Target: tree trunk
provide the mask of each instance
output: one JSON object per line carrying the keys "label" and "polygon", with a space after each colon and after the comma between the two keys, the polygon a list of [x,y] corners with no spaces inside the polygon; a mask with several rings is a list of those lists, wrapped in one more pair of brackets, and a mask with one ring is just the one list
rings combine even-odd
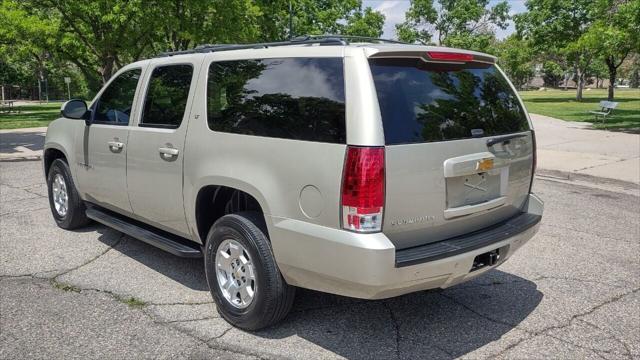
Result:
{"label": "tree trunk", "polygon": [[608,96],[608,101],[613,101],[614,99],[614,88],[617,75],[617,68],[615,65],[614,60],[610,57],[606,57],[605,61],[607,65],[609,74]]}
{"label": "tree trunk", "polygon": [[114,71],[114,64],[115,60],[113,56],[108,55],[104,57],[102,61],[102,65],[100,69],[100,73],[102,78],[103,85],[107,83],[111,77]]}
{"label": "tree trunk", "polygon": [[584,78],[584,74],[580,73],[578,75],[577,83],[577,87],[576,100],[578,101],[582,101],[583,97]]}
{"label": "tree trunk", "polygon": [[576,75],[577,81],[576,86],[577,90],[576,95],[576,100],[578,101],[582,101],[583,97],[584,77],[584,73],[580,67],[576,65],[574,65],[574,70]]}

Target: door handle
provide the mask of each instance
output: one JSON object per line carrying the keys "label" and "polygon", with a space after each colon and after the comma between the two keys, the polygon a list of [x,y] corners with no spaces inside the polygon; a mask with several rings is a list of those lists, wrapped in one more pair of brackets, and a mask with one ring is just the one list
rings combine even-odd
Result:
{"label": "door handle", "polygon": [[108,144],[109,147],[112,152],[120,152],[124,147],[124,143],[116,141],[109,141]]}
{"label": "door handle", "polygon": [[158,149],[163,158],[169,158],[169,159],[178,155],[179,154],[179,150],[175,148],[163,147],[162,147]]}

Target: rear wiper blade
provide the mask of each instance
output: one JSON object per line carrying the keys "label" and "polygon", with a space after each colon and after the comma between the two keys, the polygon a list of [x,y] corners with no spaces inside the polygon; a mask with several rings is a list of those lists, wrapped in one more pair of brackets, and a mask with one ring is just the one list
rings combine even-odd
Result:
{"label": "rear wiper blade", "polygon": [[506,141],[517,138],[525,137],[528,135],[526,134],[509,134],[511,135],[506,135],[492,138],[487,140],[487,144],[486,142],[487,147],[490,147],[496,144],[505,142]]}

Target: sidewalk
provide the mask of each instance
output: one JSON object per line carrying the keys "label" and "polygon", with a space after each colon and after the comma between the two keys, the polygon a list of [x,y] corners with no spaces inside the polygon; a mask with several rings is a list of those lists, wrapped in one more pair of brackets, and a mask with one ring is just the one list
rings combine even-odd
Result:
{"label": "sidewalk", "polygon": [[589,124],[584,123],[564,121],[536,114],[530,114],[535,128],[538,151],[538,169],[541,174],[560,175],[570,179],[572,175],[581,175],[611,179],[640,184],[640,135],[609,131],[591,129]]}

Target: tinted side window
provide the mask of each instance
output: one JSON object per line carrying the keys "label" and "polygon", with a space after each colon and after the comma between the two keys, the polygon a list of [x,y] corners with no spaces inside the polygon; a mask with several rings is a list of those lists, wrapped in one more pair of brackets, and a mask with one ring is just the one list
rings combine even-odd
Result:
{"label": "tinted side window", "polygon": [[111,123],[121,125],[127,125],[131,114],[131,110],[136,89],[141,72],[141,69],[133,69],[120,74],[117,78],[112,81],[99,98],[94,109],[93,121],[98,122]]}
{"label": "tinted side window", "polygon": [[151,75],[144,104],[141,125],[174,128],[178,128],[183,119],[188,97],[193,71],[192,65],[169,65],[155,68]]}
{"label": "tinted side window", "polygon": [[419,59],[371,59],[370,64],[378,97],[382,117],[386,144],[399,144],[440,141],[499,135],[529,130],[528,122],[524,111],[507,81],[493,65],[476,63],[458,64],[447,64],[427,63]]}
{"label": "tinted side window", "polygon": [[209,128],[215,131],[261,136],[335,143],[346,143],[343,63],[341,58],[284,58],[278,59],[250,60],[215,62],[210,65],[207,102]]}

